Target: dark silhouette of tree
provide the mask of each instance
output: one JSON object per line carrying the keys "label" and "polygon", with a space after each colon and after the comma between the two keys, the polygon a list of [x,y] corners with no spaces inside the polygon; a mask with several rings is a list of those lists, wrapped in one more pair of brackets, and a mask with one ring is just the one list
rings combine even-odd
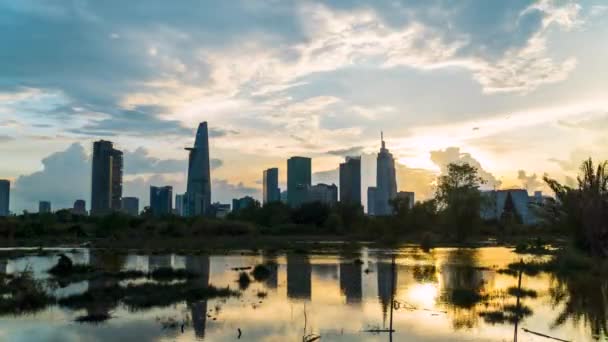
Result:
{"label": "dark silhouette of tree", "polygon": [[558,201],[557,206],[551,206],[550,209],[558,211],[555,216],[561,219],[559,223],[568,227],[573,234],[578,247],[592,255],[604,257],[608,257],[608,162],[600,163],[596,168],[591,158],[581,164],[581,173],[577,178],[579,187],[573,188],[561,184],[555,180],[544,176],[545,181],[554,192]]}

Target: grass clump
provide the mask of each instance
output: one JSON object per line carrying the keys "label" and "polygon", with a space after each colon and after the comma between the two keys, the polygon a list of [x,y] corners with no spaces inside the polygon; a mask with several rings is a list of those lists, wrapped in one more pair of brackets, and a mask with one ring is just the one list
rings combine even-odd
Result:
{"label": "grass clump", "polygon": [[246,290],[249,286],[251,282],[251,278],[249,276],[246,272],[241,272],[237,281],[241,290]]}
{"label": "grass clump", "polygon": [[13,277],[3,276],[0,283],[0,310],[0,314],[12,314],[17,315],[37,312],[54,303],[55,299],[45,291],[40,281],[34,280],[30,272],[25,271]]}

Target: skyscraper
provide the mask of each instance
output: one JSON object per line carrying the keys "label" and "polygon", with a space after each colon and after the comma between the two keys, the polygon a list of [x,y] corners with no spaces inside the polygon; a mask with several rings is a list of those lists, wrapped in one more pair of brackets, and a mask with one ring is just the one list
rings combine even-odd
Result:
{"label": "skyscraper", "polygon": [[3,216],[8,216],[9,214],[10,192],[10,181],[8,180],[0,180],[0,217]]}
{"label": "skyscraper", "polygon": [[381,149],[377,156],[377,172],[375,204],[374,215],[381,216],[392,215],[392,209],[390,201],[396,197],[397,191],[396,177],[394,160],[393,156],[385,146],[385,143],[383,139],[383,135],[381,135]]}
{"label": "skyscraper", "polygon": [[183,194],[177,194],[175,197],[175,206],[176,212],[178,216],[184,216],[184,210],[185,204],[184,206],[185,195]]}
{"label": "skyscraper", "polygon": [[39,208],[38,212],[41,214],[51,213],[51,203],[48,201],[39,201]]}
{"label": "skyscraper", "polygon": [[375,211],[376,202],[376,198],[377,188],[375,187],[368,187],[367,192],[367,211],[368,215],[375,215],[376,209]]}
{"label": "skyscraper", "polygon": [[155,216],[159,216],[168,215],[172,213],[172,201],[173,197],[172,190],[173,188],[170,186],[165,186],[161,187],[151,186],[150,189],[150,208],[152,212]]}
{"label": "skyscraper", "polygon": [[339,175],[340,202],[351,204],[361,205],[361,159],[358,157],[347,157],[344,163],[340,163]]}
{"label": "skyscraper", "polygon": [[211,199],[210,165],[209,158],[209,153],[208,130],[207,122],[203,122],[199,124],[193,148],[186,148],[189,152],[189,161],[186,200],[187,205],[184,209],[185,216],[191,216],[208,215],[210,211]]}
{"label": "skyscraper", "polygon": [[136,216],[140,215],[139,214],[139,199],[136,197],[123,197],[121,203],[121,211],[129,215]]}
{"label": "skyscraper", "polygon": [[122,188],[123,160],[123,156],[122,152],[113,148],[112,142],[102,140],[94,142],[93,149],[92,172],[91,215],[102,215],[121,208]]}
{"label": "skyscraper", "polygon": [[311,185],[311,160],[310,158],[294,156],[287,160],[287,197],[288,205],[292,207],[298,207],[305,203],[308,197],[308,191]]}
{"label": "skyscraper", "polygon": [[278,178],[279,172],[278,168],[270,168],[263,171],[263,204],[280,201],[280,190],[278,186]]}

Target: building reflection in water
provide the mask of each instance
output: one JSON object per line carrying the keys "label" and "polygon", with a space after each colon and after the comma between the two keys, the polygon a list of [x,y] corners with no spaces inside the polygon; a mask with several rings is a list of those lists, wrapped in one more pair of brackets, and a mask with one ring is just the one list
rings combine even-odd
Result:
{"label": "building reflection in water", "polygon": [[150,255],[148,259],[148,270],[151,272],[158,269],[163,268],[172,268],[173,264],[173,256],[171,255]]}
{"label": "building reflection in water", "polygon": [[340,289],[342,293],[346,298],[346,304],[353,304],[360,303],[362,299],[362,265],[359,263],[355,263],[353,260],[345,259],[340,260]]}
{"label": "building reflection in water", "polygon": [[[109,277],[99,277],[88,281],[88,292],[92,294],[97,300],[91,303],[86,307],[87,315],[103,316],[110,315],[110,311],[116,308],[119,303],[115,300],[110,300],[104,295],[105,289],[117,286],[119,281],[115,278]],[[110,253],[93,249],[89,251],[89,265],[96,269],[111,273],[116,273],[122,270],[126,262],[126,256],[114,253]]]}
{"label": "building reflection in water", "polygon": [[278,285],[278,266],[277,257],[273,255],[268,255],[263,257],[263,264],[267,267],[270,272],[268,278],[264,281],[265,285],[268,289],[277,289]]}
{"label": "building reflection in water", "polygon": [[[209,256],[203,255],[198,256],[187,256],[185,259],[185,267],[187,271],[197,274],[197,277],[191,281],[199,288],[204,288],[209,285],[210,263]],[[207,313],[207,300],[200,300],[202,301],[190,302],[187,303],[191,313],[191,318],[196,338],[201,339],[205,338],[205,333]]]}
{"label": "building reflection in water", "polygon": [[387,316],[391,307],[391,299],[394,294],[396,288],[398,275],[396,274],[393,275],[392,269],[391,262],[385,261],[378,261],[376,268],[378,284],[378,295],[382,310],[383,316],[383,323],[386,327],[386,322]]}
{"label": "building reflection in water", "polygon": [[312,270],[309,258],[307,255],[295,254],[289,254],[287,257],[287,294],[288,298],[310,300],[311,298],[311,274]]}

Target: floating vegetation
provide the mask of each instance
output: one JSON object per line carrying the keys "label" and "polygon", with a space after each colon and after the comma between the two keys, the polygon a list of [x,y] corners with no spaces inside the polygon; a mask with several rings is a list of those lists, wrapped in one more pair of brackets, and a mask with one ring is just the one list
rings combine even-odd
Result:
{"label": "floating vegetation", "polygon": [[537,296],[537,292],[533,290],[522,288],[523,289],[519,289],[516,287],[509,287],[507,291],[510,295],[517,297],[524,298],[528,297],[529,298],[536,298]]}
{"label": "floating vegetation", "polygon": [[488,295],[482,295],[478,290],[460,288],[456,289],[447,290],[442,296],[442,300],[457,307],[464,308],[471,308],[478,303],[488,299]]}
{"label": "floating vegetation", "polygon": [[249,286],[251,282],[251,278],[249,276],[246,272],[241,272],[237,281],[241,290],[246,290]]}
{"label": "floating vegetation", "polygon": [[268,294],[267,293],[267,292],[262,291],[258,291],[256,295],[257,295],[257,297],[261,299],[266,298]]}
{"label": "floating vegetation", "polygon": [[218,288],[211,285],[204,287],[200,287],[189,283],[167,284],[161,284],[148,283],[136,285],[131,284],[126,286],[115,285],[96,289],[90,289],[83,293],[70,296],[63,298],[58,301],[58,305],[74,309],[84,309],[95,303],[116,303],[121,302],[132,310],[141,310],[156,307],[166,307],[177,303],[183,301],[193,302],[212,298],[221,297],[238,296],[239,293],[228,288]]}
{"label": "floating vegetation", "polygon": [[0,280],[0,314],[12,314],[17,315],[38,312],[54,302],[54,298],[46,293],[40,281],[35,280],[32,276],[30,272],[26,270],[17,275],[12,277],[2,276]]}
{"label": "floating vegetation", "polygon": [[259,264],[254,267],[254,268],[252,272],[252,275],[255,280],[259,282],[267,280],[270,276],[271,276],[272,272],[269,266],[263,264]]}
{"label": "floating vegetation", "polygon": [[80,316],[79,316],[73,321],[80,323],[91,323],[98,324],[104,322],[108,320],[113,317],[110,314],[106,313],[97,313],[95,314],[91,314]]}

